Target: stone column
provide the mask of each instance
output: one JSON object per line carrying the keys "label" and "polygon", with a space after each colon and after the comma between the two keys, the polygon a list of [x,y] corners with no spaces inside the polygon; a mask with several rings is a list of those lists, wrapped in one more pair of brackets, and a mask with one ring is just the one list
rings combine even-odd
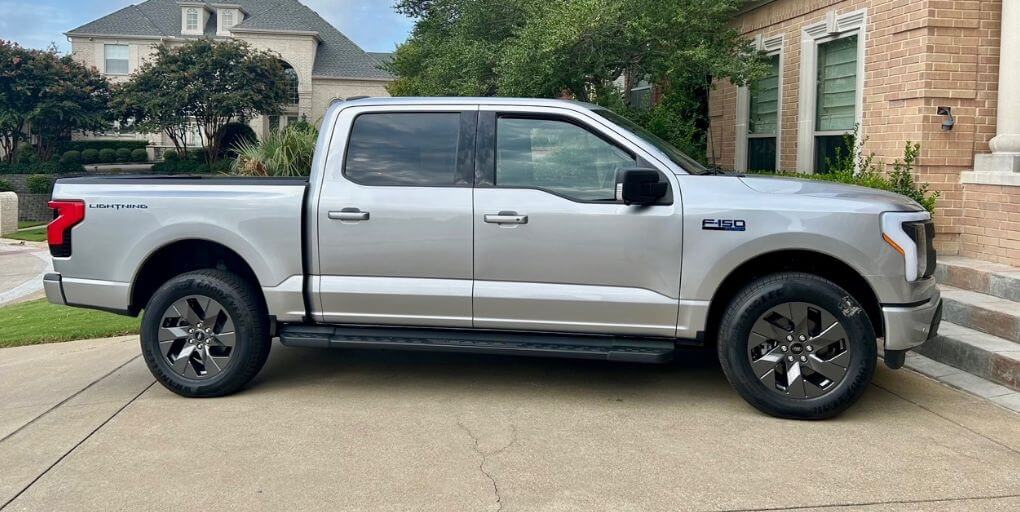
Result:
{"label": "stone column", "polygon": [[18,231],[18,196],[13,192],[0,192],[0,237]]}
{"label": "stone column", "polygon": [[1002,0],[999,78],[997,109],[997,135],[989,143],[992,154],[980,154],[975,156],[975,171],[963,174],[963,183],[981,183],[1003,185],[1020,185],[1020,81],[1016,77],[1017,66],[1020,61],[1020,0]]}

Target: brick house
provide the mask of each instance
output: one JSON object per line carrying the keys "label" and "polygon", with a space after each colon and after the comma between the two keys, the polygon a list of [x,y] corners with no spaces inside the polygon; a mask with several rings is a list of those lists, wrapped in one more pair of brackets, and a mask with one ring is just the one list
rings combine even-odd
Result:
{"label": "brick house", "polygon": [[[250,121],[251,126],[259,136],[303,117],[312,122],[319,120],[333,99],[362,95],[388,96],[385,87],[393,78],[379,67],[390,55],[367,53],[312,10],[297,0],[225,0],[221,2],[202,0],[148,0],[127,7],[67,32],[74,58],[97,69],[114,82],[124,81],[147,59],[155,53],[155,46],[162,43],[173,45],[199,38],[240,39],[258,49],[271,51],[279,55],[293,80],[293,101],[281,116],[263,117]],[[173,145],[160,134],[138,134],[112,131],[108,134],[77,136],[82,138],[148,139],[158,158],[160,151]],[[197,128],[190,138],[192,145],[201,145]]]}
{"label": "brick house", "polygon": [[[710,95],[709,160],[729,169],[779,169],[806,173],[825,172],[825,157],[840,145],[841,136],[857,125],[868,142],[864,149],[886,165],[901,157],[907,140],[923,145],[918,161],[920,178],[942,192],[937,215],[938,245],[942,254],[967,256],[1020,267],[1020,80],[998,70],[1020,65],[1020,0],[760,0],[749,2],[733,21],[738,30],[771,56],[772,74],[747,88],[720,81]],[[949,130],[949,115],[940,114],[940,107],[947,107],[955,123]]]}

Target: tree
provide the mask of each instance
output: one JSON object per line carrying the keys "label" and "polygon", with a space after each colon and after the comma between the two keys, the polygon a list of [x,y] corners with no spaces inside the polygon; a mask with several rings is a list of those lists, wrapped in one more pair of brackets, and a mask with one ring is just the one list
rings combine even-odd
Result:
{"label": "tree", "polygon": [[[398,77],[388,90],[395,95],[485,95],[546,97],[566,95],[616,108],[668,139],[686,146],[703,144],[702,133],[707,125],[707,110],[703,107],[712,78],[727,78],[739,84],[758,76],[765,70],[760,55],[728,24],[742,3],[738,0],[401,0],[396,6],[399,11],[417,19],[410,41],[399,47],[388,69]],[[646,79],[660,86],[664,97],[663,104],[652,112],[628,111],[620,88],[613,82],[622,77],[629,82]]]}
{"label": "tree", "polygon": [[73,131],[96,131],[104,129],[110,120],[109,110],[110,90],[108,82],[94,68],[87,68],[68,56],[60,57],[54,48],[46,50],[27,50],[13,43],[0,41],[0,144],[8,162],[12,161],[19,142],[24,141],[26,128],[39,139],[35,150],[41,160],[50,160],[60,139],[69,137]]}
{"label": "tree", "polygon": [[186,151],[183,143],[188,124],[193,119],[201,129],[208,161],[213,163],[220,153],[218,133],[223,126],[232,121],[250,119],[259,115],[277,115],[290,100],[284,66],[277,56],[264,51],[255,50],[245,42],[236,40],[220,41],[201,39],[178,46],[159,45],[154,58],[142,66],[133,76],[130,82],[118,91],[117,107],[122,119],[135,121],[140,127],[165,132],[179,150]]}

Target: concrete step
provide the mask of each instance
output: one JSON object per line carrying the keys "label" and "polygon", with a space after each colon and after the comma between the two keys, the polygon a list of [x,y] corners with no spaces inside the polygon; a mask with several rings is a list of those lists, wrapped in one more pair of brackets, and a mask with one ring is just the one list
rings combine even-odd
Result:
{"label": "concrete step", "polygon": [[936,269],[935,276],[938,282],[958,288],[973,291],[1016,302],[1020,302],[1020,268],[968,258],[952,256],[944,257],[940,256]]}
{"label": "concrete step", "polygon": [[994,336],[948,322],[942,322],[938,336],[924,344],[915,351],[938,362],[951,366],[1009,388],[1020,392],[1020,345]]}
{"label": "concrete step", "polygon": [[1010,342],[1020,344],[1020,303],[994,296],[962,289],[947,285],[940,285],[944,302],[944,320],[951,323],[998,337]]}

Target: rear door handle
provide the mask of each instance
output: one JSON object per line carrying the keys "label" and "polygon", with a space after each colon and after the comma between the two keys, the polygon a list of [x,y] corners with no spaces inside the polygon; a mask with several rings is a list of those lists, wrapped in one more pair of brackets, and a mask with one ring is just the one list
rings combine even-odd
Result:
{"label": "rear door handle", "polygon": [[521,215],[516,212],[510,211],[503,211],[497,214],[488,214],[484,215],[484,222],[492,224],[498,224],[502,225],[507,224],[515,224],[519,225],[528,224],[528,215]]}
{"label": "rear door handle", "polygon": [[348,222],[355,222],[368,221],[370,218],[370,212],[363,212],[357,208],[346,208],[340,211],[330,211],[328,214],[329,219]]}

